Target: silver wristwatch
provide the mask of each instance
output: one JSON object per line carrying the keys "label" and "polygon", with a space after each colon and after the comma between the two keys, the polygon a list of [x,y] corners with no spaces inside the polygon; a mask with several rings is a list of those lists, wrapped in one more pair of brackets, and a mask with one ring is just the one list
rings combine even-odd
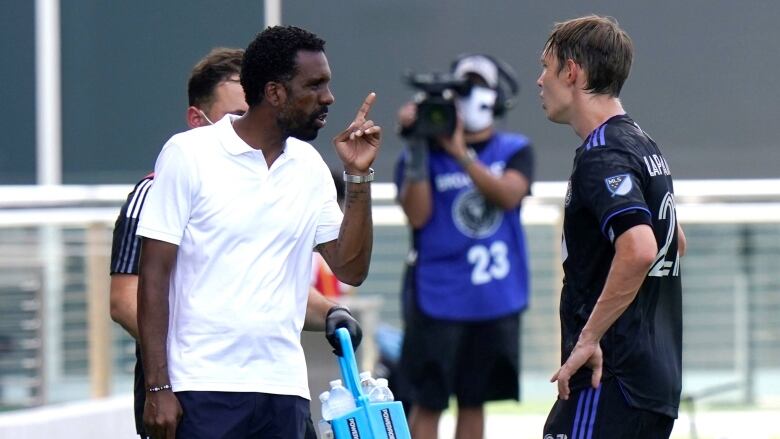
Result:
{"label": "silver wristwatch", "polygon": [[344,170],[343,177],[343,181],[350,183],[365,183],[369,182],[374,181],[374,172],[373,168],[369,168],[369,175],[353,175],[349,174]]}

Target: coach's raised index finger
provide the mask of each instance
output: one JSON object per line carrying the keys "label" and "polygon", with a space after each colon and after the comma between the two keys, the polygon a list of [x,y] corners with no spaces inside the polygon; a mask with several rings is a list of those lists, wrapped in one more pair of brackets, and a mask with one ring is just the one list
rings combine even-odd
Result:
{"label": "coach's raised index finger", "polygon": [[366,119],[366,117],[376,99],[376,93],[372,92],[368,94],[368,95],[359,109],[355,118],[355,122],[359,123],[363,123]]}

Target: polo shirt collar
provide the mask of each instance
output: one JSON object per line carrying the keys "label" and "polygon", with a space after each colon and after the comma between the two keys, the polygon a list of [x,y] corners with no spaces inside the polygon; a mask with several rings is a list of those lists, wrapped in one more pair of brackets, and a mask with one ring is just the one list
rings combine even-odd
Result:
{"label": "polo shirt collar", "polygon": [[225,150],[232,155],[237,155],[257,151],[239,137],[232,126],[232,122],[241,116],[228,114],[215,124],[215,127],[218,131],[221,142]]}
{"label": "polo shirt collar", "polygon": [[[233,127],[232,122],[241,116],[230,114],[227,115],[213,125],[218,130],[220,139],[224,149],[231,155],[240,155],[249,152],[260,152],[250,146],[240,138]],[[294,158],[296,154],[296,147],[290,147],[291,143],[289,137],[285,143],[283,155],[289,158]]]}

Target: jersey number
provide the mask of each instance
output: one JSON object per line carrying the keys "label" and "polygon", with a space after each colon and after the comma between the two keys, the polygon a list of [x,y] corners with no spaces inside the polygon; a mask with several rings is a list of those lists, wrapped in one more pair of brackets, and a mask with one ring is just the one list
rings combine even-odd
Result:
{"label": "jersey number", "polygon": [[489,248],[483,245],[476,245],[470,248],[467,254],[468,262],[474,266],[472,270],[471,277],[472,284],[477,285],[485,284],[495,279],[502,279],[506,277],[510,270],[510,264],[507,257],[508,251],[506,244],[502,241],[497,241],[491,244]]}
{"label": "jersey number", "polygon": [[654,263],[647,276],[660,277],[668,276],[671,272],[673,276],[679,276],[679,253],[674,254],[674,260],[667,260],[669,250],[677,228],[676,219],[676,211],[674,197],[672,194],[667,192],[662,201],[659,209],[658,220],[669,220],[669,224],[665,241],[657,255]]}

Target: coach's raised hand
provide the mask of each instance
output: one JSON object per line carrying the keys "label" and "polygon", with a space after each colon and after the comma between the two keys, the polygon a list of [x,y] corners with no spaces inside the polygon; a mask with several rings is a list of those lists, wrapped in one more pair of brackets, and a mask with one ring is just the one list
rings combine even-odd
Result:
{"label": "coach's raised hand", "polygon": [[371,92],[360,107],[354,119],[345,130],[334,137],[333,142],[337,152],[344,165],[346,173],[354,175],[365,175],[369,173],[369,168],[375,159],[381,142],[381,127],[373,123],[367,116],[376,98],[376,94]]}

